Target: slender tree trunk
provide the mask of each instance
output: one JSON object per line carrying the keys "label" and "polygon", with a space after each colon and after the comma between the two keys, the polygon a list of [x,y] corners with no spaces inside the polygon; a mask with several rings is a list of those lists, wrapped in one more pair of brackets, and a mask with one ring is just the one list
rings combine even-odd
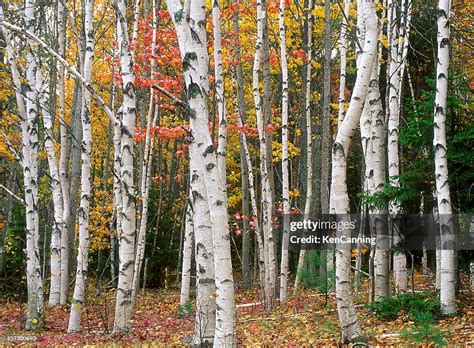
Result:
{"label": "slender tree trunk", "polygon": [[[48,161],[51,180],[51,188],[53,200],[54,220],[51,238],[51,253],[50,257],[51,279],[49,299],[49,305],[53,306],[60,303],[61,271],[61,236],[68,233],[63,220],[63,197],[60,182],[60,178],[56,156],[54,148],[54,140],[53,125],[51,115],[46,107],[42,114],[43,118],[45,138],[45,145]],[[37,93],[42,94],[42,87],[43,83],[41,74],[37,73]],[[43,106],[45,106],[44,97],[40,97],[43,101]]]}
{"label": "slender tree trunk", "polygon": [[[89,241],[89,217],[91,182],[91,158],[90,158],[92,143],[91,120],[91,96],[89,91],[83,87],[82,96],[81,122],[82,126],[81,161],[81,192],[80,207],[78,212],[79,218],[79,243],[77,257],[77,265],[75,285],[68,327],[68,333],[81,331],[81,320],[82,310],[85,300],[85,295],[87,280]],[[84,8],[84,28],[86,39],[86,45],[83,76],[85,81],[91,82],[95,45],[93,24],[94,4],[94,0],[86,0]]]}
{"label": "slender tree trunk", "polygon": [[438,30],[437,37],[438,44],[437,75],[434,116],[434,133],[433,144],[435,156],[435,169],[436,189],[441,237],[440,242],[440,290],[441,312],[446,315],[452,315],[456,314],[455,292],[456,287],[455,252],[453,248],[455,240],[454,233],[455,233],[454,226],[452,219],[452,205],[450,195],[450,188],[448,180],[447,144],[446,135],[446,123],[448,84],[449,50],[450,42],[450,0],[440,0],[438,4],[438,13],[437,26]]}
{"label": "slender tree trunk", "polygon": [[[258,251],[258,263],[260,286],[262,290],[264,288],[265,280],[265,268],[264,243],[262,239],[262,234],[261,228],[259,223],[255,183],[252,164],[246,136],[243,130],[240,133],[240,141],[242,145],[246,163],[248,170],[248,178],[250,199],[252,211],[252,215],[251,219],[253,223],[253,228],[255,232],[256,242],[257,240],[256,247]],[[241,130],[243,125],[240,114],[238,120],[238,125]]]}
{"label": "slender tree trunk", "polygon": [[119,239],[119,273],[115,311],[114,332],[128,333],[131,329],[132,299],[132,290],[135,253],[136,211],[134,179],[134,142],[133,138],[135,126],[136,109],[135,90],[133,68],[133,58],[129,46],[129,38],[126,17],[126,5],[124,0],[115,0],[117,23],[117,37],[120,50],[120,62],[122,82],[123,98],[122,107],[120,112],[122,120],[120,124],[120,153],[121,161],[120,170],[122,205],[122,224]]}
{"label": "slender tree trunk", "polygon": [[[18,111],[21,118],[20,125],[22,133],[22,147],[21,160],[24,178],[24,197],[26,216],[26,250],[27,262],[26,275],[28,296],[26,324],[26,329],[30,330],[43,327],[44,317],[44,306],[43,283],[41,273],[40,256],[38,243],[39,237],[39,225],[37,209],[38,205],[37,172],[37,149],[38,115],[36,103],[35,72],[38,68],[33,43],[28,41],[26,76],[28,86],[25,99],[20,92],[22,85],[16,63],[16,58],[8,35],[2,28],[6,45],[6,50],[13,80]],[[34,2],[29,0],[26,4],[24,14],[28,30],[34,31],[35,24],[34,9]],[[3,7],[0,5],[0,16],[3,17]]]}
{"label": "slender tree trunk", "polygon": [[180,299],[180,306],[186,306],[190,301],[190,290],[191,274],[192,270],[191,265],[193,245],[194,231],[193,213],[192,212],[193,208],[189,200],[187,206],[185,218],[185,226],[183,246],[182,268]]}
{"label": "slender tree trunk", "polygon": [[[388,165],[389,179],[391,186],[397,188],[400,186],[398,177],[400,173],[399,168],[399,142],[398,138],[399,118],[399,110],[400,106],[399,99],[399,84],[400,79],[398,61],[398,51],[397,40],[399,40],[397,10],[397,0],[388,0],[388,19],[387,32],[389,48],[389,72],[388,95],[388,113],[389,117],[388,126]],[[405,254],[395,253],[393,259],[393,263],[395,282],[397,289],[401,291],[405,291],[407,286],[406,259]],[[389,203],[389,213],[392,219],[400,213],[400,204],[394,200]],[[398,243],[399,239],[397,227],[392,223],[391,225],[394,244]],[[390,293],[384,293],[379,296],[388,296]],[[388,285],[382,288],[389,289]],[[386,277],[387,283],[390,279]]]}
{"label": "slender tree trunk", "polygon": [[[137,293],[138,293],[140,281],[140,275],[143,263],[145,251],[148,214],[149,193],[151,184],[153,151],[155,138],[151,136],[151,130],[156,124],[159,113],[159,106],[155,105],[154,115],[152,121],[153,108],[155,100],[154,89],[150,88],[149,108],[147,118],[145,144],[143,165],[141,171],[141,215],[136,254],[134,264],[132,291],[132,308],[135,306]],[[155,0],[152,3],[152,41],[151,50],[154,56],[156,47],[157,24]],[[155,61],[152,57],[150,61],[151,70],[150,75],[153,79],[155,71]],[[136,40],[135,27],[134,21],[134,40]]]}
{"label": "slender tree trunk", "polygon": [[[361,0],[361,8],[364,18],[366,30],[365,41],[353,93],[346,116],[339,129],[333,147],[332,176],[330,203],[330,214],[338,214],[339,219],[346,219],[350,211],[346,179],[347,156],[351,142],[351,138],[355,131],[366,99],[372,68],[376,57],[378,30],[378,21],[373,0]],[[351,266],[351,250],[338,243],[336,250],[336,299],[342,335],[342,343],[355,342],[360,340],[363,334],[357,318],[352,297],[350,264]],[[350,230],[338,231],[338,236],[350,236]]]}
{"label": "slender tree trunk", "polygon": [[[214,338],[214,344],[220,346],[236,346],[234,287],[232,271],[229,231],[227,209],[227,192],[217,166],[216,152],[210,134],[208,126],[209,120],[209,113],[207,105],[207,95],[209,90],[208,75],[209,58],[207,52],[207,41],[204,23],[205,19],[205,5],[203,1],[191,2],[189,8],[185,4],[184,9],[178,1],[167,0],[168,9],[177,32],[178,42],[180,48],[187,91],[190,117],[190,131],[194,137],[190,147],[191,182],[204,180],[204,190],[192,190],[193,199],[205,202],[210,212],[210,218],[212,225],[212,247],[214,255],[216,314]],[[195,230],[196,240],[202,226],[197,223],[198,213],[195,209]],[[196,256],[200,247],[208,248],[210,244],[205,245],[196,245]],[[193,202],[194,208],[197,203]]]}
{"label": "slender tree trunk", "polygon": [[[60,297],[60,304],[66,304],[68,300],[69,280],[69,257],[70,253],[68,237],[68,228],[71,212],[69,186],[67,170],[68,170],[68,159],[69,155],[67,126],[65,116],[65,70],[62,64],[58,66],[58,83],[59,105],[60,141],[61,145],[59,163],[59,174],[63,203],[63,215],[62,220],[64,225],[61,236],[61,262]],[[61,57],[65,58],[65,51],[67,23],[66,9],[63,2],[59,0],[58,5],[58,53]]]}
{"label": "slender tree trunk", "polygon": [[[242,272],[244,280],[244,286],[246,289],[250,289],[252,284],[252,277],[250,267],[250,235],[249,220],[250,216],[249,197],[249,171],[244,148],[242,136],[239,136],[241,166],[242,188],[242,214],[248,218],[243,220],[242,256]],[[238,119],[245,123],[246,115],[246,108],[244,92],[244,87],[240,44],[236,44],[235,55],[238,63],[235,68],[235,76],[237,95],[237,107]],[[238,15],[239,11],[236,11],[233,19],[234,31],[237,35],[236,39],[240,43],[240,38],[239,19]],[[234,0],[234,4],[238,4],[237,0]]]}
{"label": "slender tree trunk", "polygon": [[[306,75],[305,104],[306,126],[306,196],[304,212],[304,218],[308,220],[311,210],[311,204],[313,193],[313,148],[312,139],[313,135],[311,117],[311,99],[312,51],[312,27],[313,17],[311,12],[313,9],[313,0],[309,0],[307,16],[308,25],[307,36],[307,54]],[[299,255],[297,270],[293,292],[295,293],[298,291],[301,278],[299,273],[304,269],[306,254],[307,253],[306,249],[301,249]]]}
{"label": "slender tree trunk", "polygon": [[[44,309],[43,298],[43,282],[41,274],[39,242],[39,220],[38,207],[39,203],[38,188],[38,130],[39,116],[37,105],[36,75],[39,68],[37,52],[34,42],[31,40],[27,40],[27,56],[26,79],[28,84],[25,101],[26,108],[27,132],[25,142],[29,142],[29,160],[28,165],[24,170],[26,178],[25,181],[25,202],[28,198],[27,209],[27,274],[28,304],[26,328],[31,329],[42,326]],[[34,12],[35,4],[34,0],[27,0],[25,4],[25,9],[24,14],[26,25],[26,29],[31,32],[36,32],[36,20]],[[33,221],[28,224],[29,217]],[[28,168],[30,173],[26,175]]]}
{"label": "slender tree trunk", "polygon": [[288,72],[287,57],[286,40],[285,17],[285,0],[280,0],[279,9],[279,23],[280,45],[280,51],[282,74],[282,104],[281,108],[282,116],[282,182],[283,204],[283,229],[280,274],[280,304],[285,304],[287,297],[287,290],[289,259],[288,249],[289,245],[289,220],[290,216],[289,175],[288,133]]}
{"label": "slender tree trunk", "polygon": [[[322,132],[322,144],[321,167],[322,172],[321,177],[321,211],[324,215],[329,213],[329,176],[330,154],[330,144],[331,140],[330,133],[330,116],[331,118],[330,108],[331,96],[330,91],[331,55],[332,48],[331,31],[330,4],[330,0],[325,0],[325,26],[324,43],[325,57],[323,71],[324,88],[323,91],[323,109]],[[344,99],[342,102],[342,107],[344,110]]]}
{"label": "slender tree trunk", "polygon": [[339,91],[339,99],[338,122],[338,128],[339,128],[344,118],[345,112],[345,102],[346,80],[347,58],[347,36],[349,13],[350,8],[351,0],[344,0],[344,11],[342,21],[339,41],[340,59],[340,68]]}
{"label": "slender tree trunk", "polygon": [[214,75],[215,93],[218,111],[218,117],[219,129],[218,134],[217,157],[219,173],[225,186],[226,183],[226,158],[227,136],[227,119],[225,107],[224,90],[224,81],[222,55],[221,16],[221,12],[219,0],[213,0],[212,14],[213,26],[213,34],[214,38],[213,42],[214,46]]}
{"label": "slender tree trunk", "polygon": [[268,166],[267,138],[264,125],[265,123],[262,107],[262,100],[259,89],[259,70],[261,61],[263,42],[263,27],[266,20],[266,10],[262,2],[257,2],[257,37],[255,47],[255,53],[253,69],[253,93],[257,119],[257,124],[260,147],[260,169],[262,182],[261,187],[262,211],[261,209],[262,217],[265,279],[263,287],[265,307],[268,311],[273,308],[275,297],[275,261],[273,239],[272,208],[272,198]]}

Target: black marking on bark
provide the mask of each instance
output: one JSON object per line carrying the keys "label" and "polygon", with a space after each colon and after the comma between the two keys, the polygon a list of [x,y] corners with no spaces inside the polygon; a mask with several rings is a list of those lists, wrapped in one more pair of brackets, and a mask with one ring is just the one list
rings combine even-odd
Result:
{"label": "black marking on bark", "polygon": [[211,172],[215,166],[213,163],[210,163],[206,165],[206,170],[209,172]]}
{"label": "black marking on bark", "polygon": [[193,201],[194,204],[198,199],[202,199],[204,197],[201,194],[196,191],[192,191]]}
{"label": "black marking on bark", "polygon": [[203,156],[208,156],[206,155],[210,154],[214,153],[215,149],[214,145],[212,144],[210,144],[205,150],[203,154]]}
{"label": "black marking on bark", "polygon": [[174,14],[174,18],[176,22],[176,23],[180,23],[183,18],[183,10],[181,9],[177,11]]}
{"label": "black marking on bark", "polygon": [[193,28],[190,28],[191,36],[192,40],[197,43],[200,44],[202,44],[201,40],[200,40],[199,36]]}

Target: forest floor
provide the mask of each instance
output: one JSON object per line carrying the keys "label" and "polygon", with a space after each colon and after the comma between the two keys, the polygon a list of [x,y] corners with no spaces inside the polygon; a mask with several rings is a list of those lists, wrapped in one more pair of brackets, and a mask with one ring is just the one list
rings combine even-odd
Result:
{"label": "forest floor", "polygon": [[[68,306],[60,306],[46,309],[46,329],[37,333],[27,332],[22,329],[25,318],[25,304],[13,301],[0,301],[0,346],[16,344],[12,339],[26,339],[22,336],[36,336],[36,341],[26,343],[41,346],[64,345],[132,345],[146,342],[152,345],[182,345],[193,331],[193,312],[181,316],[178,309],[179,297],[177,290],[149,290],[139,298],[136,314],[133,319],[133,330],[131,336],[118,336],[110,333],[113,324],[114,304],[113,292],[87,298],[88,304],[83,316],[83,332],[76,334],[66,334],[69,311]],[[271,312],[266,312],[259,301],[256,291],[238,291],[236,295],[237,311],[237,333],[240,346],[253,346],[265,344],[269,346],[282,346],[337,345],[340,338],[337,314],[334,295],[329,295],[327,306],[325,302],[325,296],[312,289],[302,291],[296,296],[290,298],[286,306],[278,306]],[[408,329],[414,334],[419,330],[411,319],[403,315],[393,320],[380,319],[365,306],[367,294],[362,292],[355,296],[355,301],[359,319],[370,345],[406,345],[414,342],[410,335],[402,332]],[[438,318],[435,324],[436,330],[442,332],[448,345],[474,345],[474,297],[472,291],[463,291],[458,300],[458,316],[451,318]],[[415,278],[416,290],[428,289],[435,281],[418,275]]]}

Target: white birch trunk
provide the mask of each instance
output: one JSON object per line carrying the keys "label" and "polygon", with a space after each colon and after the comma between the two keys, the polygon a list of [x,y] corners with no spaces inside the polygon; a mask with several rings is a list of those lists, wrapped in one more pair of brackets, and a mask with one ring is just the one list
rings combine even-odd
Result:
{"label": "white birch trunk", "polygon": [[[33,163],[37,161],[37,155],[32,151],[31,132],[37,133],[37,111],[34,103],[30,101],[31,94],[35,92],[35,86],[30,83],[34,82],[34,70],[36,63],[31,42],[29,42],[29,47],[27,55],[27,79],[29,86],[33,86],[33,88],[29,87],[25,99],[21,93],[21,82],[19,73],[16,64],[16,58],[7,32],[2,29],[13,82],[15,86],[15,93],[18,112],[21,118],[20,125],[22,133],[22,143],[21,160],[24,177],[24,198],[26,214],[26,248],[27,266],[26,273],[28,297],[26,324],[26,328],[30,330],[42,327],[44,318],[43,288],[39,255],[38,239],[39,239],[38,231],[37,208],[38,199],[37,192],[37,178],[32,170]],[[25,19],[27,23],[28,29],[34,30],[33,1],[28,1],[25,8]],[[3,19],[3,8],[0,4],[0,15]]]}
{"label": "white birch trunk", "polygon": [[263,245],[264,249],[264,259],[265,279],[263,288],[265,308],[269,310],[273,307],[275,296],[275,261],[273,239],[272,212],[272,199],[267,160],[267,149],[265,129],[262,108],[262,100],[259,89],[259,70],[261,61],[263,32],[263,25],[265,21],[266,10],[261,1],[257,1],[257,35],[255,47],[255,52],[253,68],[253,94],[257,120],[257,124],[260,148],[260,168],[262,184],[261,183],[262,215]]}
{"label": "white birch trunk", "polygon": [[[259,272],[260,287],[263,289],[265,280],[265,271],[264,250],[262,237],[260,224],[259,223],[256,193],[252,162],[250,154],[248,147],[246,135],[243,130],[240,133],[241,142],[244,149],[245,158],[247,165],[248,170],[249,190],[251,206],[252,216],[252,220],[254,224],[254,230],[257,243],[258,254]],[[241,116],[239,113],[238,121],[238,125],[241,130],[243,125]]]}
{"label": "white birch trunk", "polygon": [[133,66],[133,58],[129,46],[129,38],[126,17],[126,5],[124,0],[116,0],[116,26],[118,43],[120,50],[120,61],[123,97],[122,106],[122,119],[120,133],[120,151],[121,163],[120,170],[122,202],[122,224],[119,239],[119,273],[115,311],[114,332],[128,333],[131,329],[132,301],[132,291],[135,251],[136,214],[135,191],[133,176],[134,172],[134,142],[133,138],[135,126],[135,114],[136,108]]}
{"label": "white birch trunk", "polygon": [[[398,136],[400,103],[399,98],[400,77],[398,59],[398,48],[397,41],[399,38],[397,8],[397,0],[388,0],[388,22],[387,29],[389,57],[389,73],[388,96],[388,165],[389,181],[392,186],[397,188],[400,186],[398,177],[400,173],[399,170],[399,143]],[[393,257],[393,264],[395,283],[396,288],[400,291],[405,291],[407,287],[407,280],[406,259],[405,254],[395,253]],[[393,218],[400,213],[400,204],[394,200],[389,203],[389,215]],[[398,229],[392,227],[393,241],[395,244],[399,242]],[[388,296],[389,294],[380,294],[380,296]]]}
{"label": "white birch trunk", "polygon": [[347,51],[347,34],[349,14],[351,0],[344,0],[344,11],[343,15],[341,28],[339,41],[340,61],[340,70],[339,93],[339,99],[338,122],[338,129],[340,126],[344,118],[345,110],[345,95],[346,85]]}
{"label": "white birch trunk", "polygon": [[224,81],[222,57],[221,17],[221,12],[219,0],[213,0],[212,17],[213,22],[214,50],[213,54],[214,58],[214,78],[215,90],[218,112],[218,121],[219,125],[218,132],[217,159],[219,172],[225,186],[226,183],[226,158],[227,136],[227,120],[225,107],[224,90]]}
{"label": "white birch trunk", "polygon": [[63,199],[61,187],[59,171],[54,146],[54,140],[53,125],[51,115],[46,107],[46,101],[43,92],[43,79],[38,69],[37,78],[37,94],[42,95],[39,99],[43,101],[39,104],[46,108],[42,113],[44,126],[45,140],[45,147],[47,155],[50,175],[51,179],[51,187],[53,202],[54,223],[51,238],[51,250],[50,261],[51,279],[49,299],[49,305],[54,306],[60,303],[61,271],[61,237],[65,234],[67,234],[67,230],[63,220]]}
{"label": "white birch trunk", "polygon": [[[42,326],[44,307],[43,300],[44,300],[40,261],[39,238],[39,223],[38,206],[39,202],[38,191],[38,129],[39,115],[37,107],[36,75],[39,68],[37,53],[33,41],[27,40],[28,47],[27,52],[27,56],[26,79],[28,83],[25,102],[26,106],[27,134],[23,135],[24,139],[24,143],[28,142],[29,152],[29,160],[28,165],[30,173],[26,175],[25,184],[25,199],[27,210],[27,274],[28,304],[26,328],[31,329]],[[25,9],[24,14],[26,25],[26,29],[31,32],[35,32],[36,20],[34,14],[34,8],[35,4],[33,0],[27,0],[25,3]],[[28,224],[28,219],[32,219],[32,223]],[[28,168],[24,168],[25,175]]]}
{"label": "white birch trunk", "polygon": [[[207,97],[209,91],[208,74],[209,57],[207,51],[207,41],[205,29],[205,5],[203,0],[194,1],[189,4],[189,14],[185,5],[184,10],[179,2],[174,0],[167,0],[167,6],[176,28],[183,64],[190,118],[190,131],[193,137],[190,149],[190,156],[192,181],[198,181],[204,178],[205,190],[193,191],[193,199],[200,195],[203,202],[207,202],[212,226],[212,248],[214,253],[216,313],[214,340],[214,346],[236,346],[235,319],[234,284],[232,270],[227,207],[227,194],[224,183],[218,170],[216,152],[208,129],[209,117]],[[196,221],[199,213],[195,212],[195,228],[202,228]],[[195,230],[196,237],[201,231]]]}
{"label": "white birch trunk", "polygon": [[289,255],[288,256],[289,238],[290,199],[289,192],[289,166],[288,143],[288,73],[286,40],[285,17],[285,0],[280,0],[279,9],[279,24],[280,50],[282,77],[282,98],[281,102],[282,124],[282,184],[283,206],[283,230],[281,256],[280,275],[280,291],[279,296],[281,304],[285,303],[287,298],[287,286]]}
{"label": "white birch trunk", "polygon": [[[347,113],[338,131],[333,148],[332,177],[330,208],[330,214],[338,214],[342,217],[350,212],[347,190],[346,175],[347,156],[353,135],[362,112],[367,95],[372,68],[376,58],[378,31],[378,21],[373,0],[361,0],[361,7],[363,12],[366,29],[365,41],[360,59],[360,67]],[[351,280],[351,250],[341,245],[337,245],[336,254],[336,298],[343,343],[354,342],[358,341],[363,335],[362,331],[357,318],[352,298]],[[343,230],[340,235],[350,236],[350,230]]]}
{"label": "white birch trunk", "polygon": [[[313,17],[311,12],[313,9],[313,0],[309,0],[308,9],[307,52],[306,80],[305,93],[305,104],[306,126],[306,186],[306,197],[304,211],[304,218],[308,220],[310,212],[313,193],[312,187],[314,178],[313,177],[313,157],[311,113],[311,98],[312,50],[312,25]],[[306,253],[306,249],[301,249],[299,255],[297,270],[294,286],[293,293],[298,291],[301,279],[300,272],[304,269]]]}
{"label": "white birch trunk", "polygon": [[447,144],[446,135],[446,123],[448,84],[449,50],[450,40],[450,12],[451,0],[439,0],[437,25],[438,29],[437,38],[438,45],[437,74],[434,116],[434,133],[433,144],[435,155],[435,174],[438,208],[441,236],[441,246],[440,257],[441,261],[440,274],[440,290],[441,312],[446,315],[454,315],[456,312],[455,293],[456,283],[455,260],[455,251],[452,246],[454,245],[454,227],[452,219],[452,205],[450,197],[450,188],[448,180]]}
{"label": "white birch trunk", "polygon": [[[88,260],[89,238],[89,217],[91,182],[91,159],[90,157],[92,145],[91,118],[91,95],[87,89],[83,87],[82,96],[82,101],[81,122],[83,133],[83,137],[81,147],[81,194],[80,207],[78,212],[79,220],[79,243],[77,257],[77,265],[75,285],[68,327],[68,333],[77,332],[81,330],[81,319],[82,311],[85,300],[85,295],[87,280]],[[84,8],[85,13],[84,18],[84,27],[86,38],[86,51],[84,61],[84,68],[83,74],[84,80],[90,83],[92,75],[95,42],[94,41],[93,16],[94,12],[94,0],[86,0]]]}
{"label": "white birch trunk", "polygon": [[[60,294],[60,304],[66,304],[68,300],[69,280],[69,256],[70,252],[69,247],[67,226],[68,226],[71,213],[69,187],[67,172],[68,156],[68,138],[66,121],[65,116],[65,70],[63,65],[59,64],[58,69],[58,83],[59,105],[60,141],[61,145],[59,163],[59,177],[62,194],[63,204],[63,215],[62,220],[64,225],[61,236],[61,245]],[[65,51],[67,22],[66,9],[63,2],[59,0],[58,5],[58,23],[59,27],[58,40],[58,53],[61,57],[65,58]]]}
{"label": "white birch trunk", "polygon": [[192,270],[191,265],[193,245],[194,225],[193,221],[193,217],[191,201],[191,196],[190,198],[187,207],[185,219],[185,228],[183,246],[182,268],[180,296],[180,306],[183,307],[187,305],[190,301],[190,292],[191,274]]}
{"label": "white birch trunk", "polygon": [[[132,291],[132,308],[135,306],[137,293],[139,289],[140,275],[143,263],[145,250],[148,213],[149,194],[151,183],[151,174],[154,143],[154,137],[151,137],[151,128],[155,126],[159,115],[159,108],[156,104],[154,114],[152,121],[154,101],[154,89],[150,88],[149,108],[147,116],[147,125],[145,141],[144,157],[143,166],[141,171],[142,175],[141,180],[141,193],[142,207],[136,254],[134,264]],[[156,47],[157,22],[155,1],[152,1],[152,17],[153,15],[152,26],[153,26],[151,51],[154,55]],[[150,76],[153,78],[155,71],[155,59],[150,59]],[[138,21],[138,15],[135,15],[135,21]],[[135,24],[134,22],[134,36],[135,34]]]}

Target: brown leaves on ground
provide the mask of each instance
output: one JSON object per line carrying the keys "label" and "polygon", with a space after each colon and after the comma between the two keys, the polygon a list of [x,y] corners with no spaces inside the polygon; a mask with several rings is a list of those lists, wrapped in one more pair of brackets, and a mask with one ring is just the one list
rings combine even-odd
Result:
{"label": "brown leaves on ground", "polygon": [[[57,345],[108,345],[112,344],[157,343],[173,345],[182,345],[185,337],[192,335],[194,328],[194,312],[181,317],[178,312],[179,296],[176,291],[160,291],[148,291],[138,299],[136,315],[132,319],[133,330],[130,336],[112,335],[114,308],[113,292],[107,293],[88,299],[88,305],[83,314],[83,332],[79,334],[66,334],[69,312],[67,305],[46,309],[46,329],[38,333],[25,332],[22,328],[25,318],[25,305],[17,302],[0,302],[0,340],[7,335],[36,335],[38,339],[35,344],[46,346]],[[239,345],[246,346],[254,345],[285,346],[337,345],[340,337],[334,294],[328,297],[328,304],[325,306],[325,296],[314,290],[302,290],[298,295],[289,299],[286,305],[277,307],[271,312],[265,311],[256,291],[238,292],[236,296],[237,310],[237,331]],[[413,322],[401,317],[394,320],[380,320],[363,305],[367,299],[367,293],[361,293],[356,296],[358,317],[371,345],[405,345],[409,342],[401,334],[402,330],[413,326]],[[438,324],[445,333],[448,344],[474,344],[474,304],[471,292],[463,292],[458,299],[458,317],[441,319]],[[416,279],[421,284],[425,279]]]}

